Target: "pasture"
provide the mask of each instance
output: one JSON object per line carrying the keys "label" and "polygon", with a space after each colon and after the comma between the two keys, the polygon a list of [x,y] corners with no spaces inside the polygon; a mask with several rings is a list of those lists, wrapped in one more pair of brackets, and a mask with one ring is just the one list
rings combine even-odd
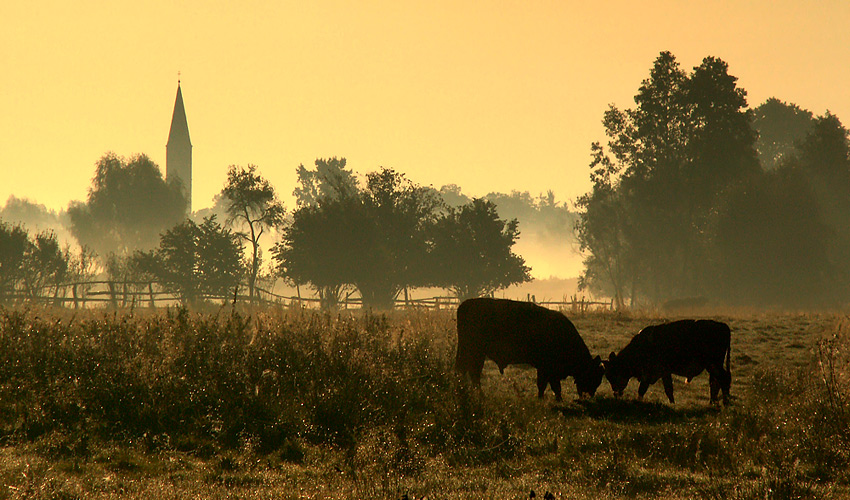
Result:
{"label": "pasture", "polygon": [[[564,383],[564,402],[556,404],[550,390],[542,403],[536,397],[535,370],[510,366],[502,376],[491,361],[486,364],[480,393],[453,374],[456,335],[453,311],[326,314],[301,310],[75,312],[61,309],[0,310],[0,499],[153,498],[385,498],[474,499],[571,498],[642,498],[777,499],[850,497],[850,319],[844,314],[724,311],[695,314],[727,322],[732,329],[732,404],[725,408],[710,406],[707,373],[687,384],[674,377],[676,405],[668,405],[660,382],[652,386],[643,402],[636,401],[637,383],[632,379],[623,400],[614,399],[606,380],[592,400],[577,401],[571,378]],[[623,314],[593,313],[571,317],[594,356],[620,350],[642,327],[668,319],[655,312]]]}

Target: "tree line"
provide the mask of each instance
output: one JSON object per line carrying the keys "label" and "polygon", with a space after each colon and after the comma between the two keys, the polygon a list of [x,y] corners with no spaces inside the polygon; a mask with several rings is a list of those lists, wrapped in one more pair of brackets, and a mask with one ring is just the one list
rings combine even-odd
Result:
{"label": "tree line", "polygon": [[[850,147],[847,128],[830,111],[820,116],[774,97],[750,110],[745,93],[722,59],[707,57],[690,71],[683,70],[671,52],[661,52],[635,95],[635,106],[624,110],[612,105],[602,116],[606,140],[591,144],[590,190],[576,201],[577,214],[555,201],[552,192],[534,199],[527,193],[491,194],[475,200],[464,195],[457,186],[421,187],[393,169],[381,168],[358,180],[343,158],[317,159],[312,167],[297,166],[296,205],[288,212],[256,166],[231,166],[214,206],[189,219],[179,183],[164,181],[158,167],[144,154],[125,159],[109,152],[98,161],[86,202],[73,202],[61,217],[83,249],[78,257],[56,244],[56,235],[45,231],[32,236],[18,226],[0,224],[0,297],[16,292],[32,295],[66,280],[88,277],[100,266],[112,279],[126,282],[156,280],[188,303],[244,285],[252,298],[258,283],[282,277],[294,285],[312,288],[327,308],[356,293],[366,306],[385,308],[410,288],[430,286],[450,289],[459,298],[483,295],[530,279],[530,268],[512,249],[519,236],[519,219],[531,230],[566,245],[577,242],[585,258],[580,287],[614,299],[619,308],[698,296],[732,304],[813,306],[845,304],[850,298]],[[31,213],[37,209],[12,199],[4,210]],[[272,243],[270,256],[263,255],[261,241]]]}
{"label": "tree line", "polygon": [[635,96],[633,109],[608,108],[603,118],[607,141],[591,144],[591,191],[578,199],[577,237],[586,256],[580,286],[613,296],[619,305],[662,302],[683,297],[708,297],[722,303],[790,306],[839,305],[850,299],[850,148],[847,129],[829,112],[817,117],[797,106],[772,98],[754,110],[748,109],[745,90],[739,87],[724,61],[709,56],[690,72],[684,71],[671,53],[662,51]]}
{"label": "tree line", "polygon": [[[506,286],[531,280],[529,266],[511,250],[519,235],[517,219],[501,219],[492,200],[474,199],[455,207],[447,204],[436,190],[415,185],[399,172],[384,168],[368,174],[362,186],[343,158],[317,159],[313,170],[299,165],[295,208],[287,213],[274,188],[254,165],[229,167],[224,187],[216,197],[214,207],[198,215],[198,221],[186,217],[187,207],[178,182],[165,182],[158,167],[144,154],[125,159],[109,152],[98,161],[86,202],[72,202],[66,215],[71,233],[79,242],[88,263],[99,262],[109,277],[132,288],[155,282],[190,305],[210,296],[234,296],[243,282],[252,301],[259,281],[281,277],[295,285],[313,288],[326,308],[335,307],[345,295],[359,294],[365,307],[391,308],[397,296],[411,288],[430,286],[450,289],[459,298],[489,294]],[[0,291],[6,298],[23,289],[39,294],[48,280],[58,295],[61,282],[72,278],[68,272],[55,272],[37,284],[22,280],[31,267],[48,269],[36,260],[35,245],[24,228],[3,223],[0,227],[0,238],[5,238],[0,253]],[[45,232],[37,235],[58,250],[55,259],[69,269],[72,255],[67,247],[61,251],[55,233]],[[265,274],[261,240],[270,233],[278,234]],[[81,281],[92,278],[96,267],[91,265],[73,277]],[[26,242],[14,247],[4,243],[10,237]]]}

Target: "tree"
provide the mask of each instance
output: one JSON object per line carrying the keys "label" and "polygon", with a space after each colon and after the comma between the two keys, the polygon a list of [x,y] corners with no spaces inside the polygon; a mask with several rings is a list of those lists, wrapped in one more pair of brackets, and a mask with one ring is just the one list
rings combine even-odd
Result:
{"label": "tree", "polygon": [[492,294],[497,290],[531,280],[530,271],[521,257],[513,253],[511,249],[519,237],[517,218],[507,221],[500,219],[494,203],[483,199],[475,199],[470,203],[457,208],[449,208],[448,212],[437,220],[432,231],[431,242],[432,248],[429,257],[436,284],[451,289],[460,300]]}
{"label": "tree", "polygon": [[812,113],[792,103],[786,103],[774,97],[773,96],[754,109],[752,117],[752,125],[758,136],[756,148],[762,168],[767,171],[775,169],[785,160],[794,155],[797,143],[803,140],[808,134],[812,128],[814,120]]}
{"label": "tree", "polygon": [[273,258],[277,261],[279,273],[299,285],[309,284],[319,296],[321,307],[325,309],[335,309],[343,292],[354,283],[354,271],[360,264],[360,260],[364,255],[361,249],[370,246],[360,229],[367,224],[365,209],[359,196],[337,199],[319,199],[315,205],[305,205],[295,211],[290,222],[284,226],[280,240],[273,249]]}
{"label": "tree", "polygon": [[353,282],[360,293],[365,305],[381,309],[391,309],[397,296],[404,288],[427,284],[429,280],[426,259],[427,249],[427,230],[434,221],[440,201],[431,191],[414,184],[392,169],[383,168],[379,171],[367,174],[366,189],[361,193],[364,211],[362,242],[366,244],[361,248],[362,258],[361,265],[356,268]]}
{"label": "tree", "polygon": [[206,295],[225,297],[238,286],[241,275],[242,265],[241,261],[242,247],[238,236],[220,226],[213,216],[205,219],[200,226],[188,219],[162,234],[159,247],[154,250],[146,252],[137,252],[133,260],[133,265],[143,271],[148,273],[166,289],[179,295],[184,305],[192,305]]}
{"label": "tree", "polygon": [[26,231],[19,225],[12,226],[0,220],[0,303],[5,302],[8,296],[14,293],[20,281],[23,277],[27,252],[29,245],[29,237]]}
{"label": "tree", "polygon": [[97,162],[95,173],[86,203],[72,202],[68,210],[71,223],[71,231],[80,243],[94,249],[96,253],[104,257],[112,253],[129,256],[136,250],[154,248],[161,232],[179,222],[185,215],[187,206],[178,183],[164,181],[158,166],[145,155],[136,155],[127,160],[110,152],[105,155]]}
{"label": "tree", "polygon": [[385,309],[392,308],[395,299],[404,287],[417,286],[427,283],[427,229],[433,222],[440,202],[431,190],[414,185],[401,174],[388,168],[367,175],[366,186],[351,196],[319,198],[315,205],[305,205],[296,210],[290,223],[284,229],[281,240],[275,248],[275,257],[283,274],[298,283],[308,283],[324,293],[328,304],[332,303],[345,285],[353,285],[360,293],[364,306]]}
{"label": "tree", "polygon": [[[788,162],[790,167],[799,169],[808,178],[823,215],[824,221],[832,233],[828,248],[830,259],[836,266],[834,271],[844,283],[850,284],[850,144],[848,131],[837,117],[829,112],[815,119],[810,133],[798,145],[796,156]],[[840,292],[846,301],[850,292],[846,286]]]}
{"label": "tree", "polygon": [[68,248],[61,249],[55,234],[51,231],[41,231],[29,242],[23,269],[24,269],[22,281],[26,295],[29,299],[45,296],[48,287],[54,287],[54,299],[59,295],[60,285],[68,276],[70,261],[70,252]]}
{"label": "tree", "polygon": [[671,53],[662,51],[635,97],[636,108],[624,110],[611,106],[602,119],[608,138],[607,149],[598,143],[592,145],[594,190],[578,203],[583,210],[578,226],[579,244],[590,254],[583,284],[601,289],[612,289],[620,302],[627,287],[634,301],[639,294],[658,302],[666,297],[702,294],[711,275],[709,264],[710,246],[708,226],[715,206],[725,191],[758,171],[754,147],[755,135],[750,127],[750,116],[746,109],[746,93],[737,86],[735,77],[728,74],[727,63],[709,56],[689,74],[682,71]]}
{"label": "tree", "polygon": [[622,309],[624,305],[625,289],[627,278],[626,273],[632,269],[626,265],[627,252],[625,230],[627,218],[617,184],[617,177],[622,167],[605,154],[599,142],[591,145],[593,155],[591,179],[593,183],[592,190],[578,199],[576,205],[581,210],[580,217],[575,225],[577,238],[580,243],[580,251],[585,254],[584,263],[585,268],[579,279],[579,290],[589,289],[611,295],[615,299],[618,309]]}
{"label": "tree", "polygon": [[60,285],[69,275],[70,252],[68,248],[61,249],[54,232],[47,230],[39,232],[33,238],[21,225],[12,226],[0,221],[0,303],[6,301],[8,296],[22,290],[28,300],[44,296],[49,287],[53,287],[54,299],[58,296]]}
{"label": "tree", "polygon": [[274,189],[268,181],[260,176],[255,165],[249,165],[247,168],[233,165],[229,167],[226,184],[222,191],[222,195],[226,202],[226,209],[229,216],[226,222],[228,226],[241,228],[239,235],[251,244],[252,253],[248,278],[249,297],[252,302],[254,298],[255,283],[260,264],[260,239],[264,232],[278,227],[283,221],[285,210],[283,205],[278,199]]}
{"label": "tree", "polygon": [[358,188],[357,181],[352,171],[346,168],[346,159],[333,157],[329,159],[315,159],[316,170],[307,170],[303,164],[298,166],[296,171],[299,183],[293,192],[296,199],[296,207],[300,208],[309,205],[316,205],[319,201],[323,201],[350,197],[356,195]]}

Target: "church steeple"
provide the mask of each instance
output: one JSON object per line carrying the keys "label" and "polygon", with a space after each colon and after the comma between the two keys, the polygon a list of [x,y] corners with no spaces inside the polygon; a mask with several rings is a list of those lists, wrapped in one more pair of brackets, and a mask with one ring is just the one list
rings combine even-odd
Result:
{"label": "church steeple", "polygon": [[178,87],[166,149],[166,177],[168,181],[180,179],[187,202],[187,211],[191,213],[192,201],[192,146],[190,140],[187,121],[183,101],[180,82],[178,79]]}

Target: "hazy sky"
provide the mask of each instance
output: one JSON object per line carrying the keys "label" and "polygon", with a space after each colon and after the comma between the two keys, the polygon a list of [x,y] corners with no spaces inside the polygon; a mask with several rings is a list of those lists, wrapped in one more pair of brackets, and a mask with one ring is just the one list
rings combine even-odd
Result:
{"label": "hazy sky", "polygon": [[850,126],[850,2],[843,0],[811,1],[563,1],[547,0],[483,1],[181,1],[171,0],[2,2],[0,6],[0,205],[11,193],[57,209],[86,196],[96,161],[108,150],[124,156],[145,152],[165,170],[165,148],[179,71],[193,147],[194,209],[204,208],[223,185],[228,164],[256,164],[290,206],[297,164],[311,165],[317,157],[343,156],[360,175],[385,165],[424,185],[458,184],[469,195],[520,190],[536,194],[552,188],[560,200],[573,200],[588,189],[589,143],[602,139],[601,117],[610,102],[626,108],[661,50],[670,50],[688,71],[709,55],[725,59],[754,107],[772,95],[820,114],[829,109]]}

